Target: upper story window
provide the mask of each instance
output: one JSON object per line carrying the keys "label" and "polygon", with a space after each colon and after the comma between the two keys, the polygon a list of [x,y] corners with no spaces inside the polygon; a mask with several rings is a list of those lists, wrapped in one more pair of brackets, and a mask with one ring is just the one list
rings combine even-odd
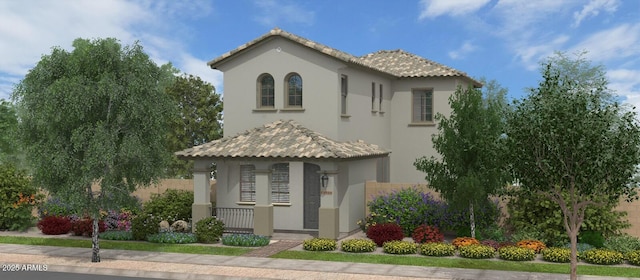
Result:
{"label": "upper story window", "polygon": [[347,104],[348,86],[348,77],[345,75],[341,75],[341,114],[343,115],[347,115]]}
{"label": "upper story window", "polygon": [[375,94],[376,86],[375,82],[372,82],[371,87],[371,110],[374,111],[375,111],[375,99],[376,95]]}
{"label": "upper story window", "polygon": [[381,83],[379,86],[379,112],[384,112],[382,107],[383,103],[383,86]]}
{"label": "upper story window", "polygon": [[240,165],[240,202],[255,202],[256,200],[255,172],[255,165]]}
{"label": "upper story window", "polygon": [[433,89],[412,89],[412,123],[428,123],[433,122]]}
{"label": "upper story window", "polygon": [[275,103],[274,86],[274,81],[273,77],[269,74],[262,74],[258,79],[258,91],[257,95],[258,103],[258,108],[274,108]]}
{"label": "upper story window", "polygon": [[290,203],[289,174],[289,163],[278,163],[273,165],[272,170],[271,189],[272,187],[272,203]]}
{"label": "upper story window", "polygon": [[287,84],[285,85],[286,91],[286,102],[285,107],[302,107],[303,89],[302,79],[301,76],[295,73],[292,73],[286,76],[285,83]]}

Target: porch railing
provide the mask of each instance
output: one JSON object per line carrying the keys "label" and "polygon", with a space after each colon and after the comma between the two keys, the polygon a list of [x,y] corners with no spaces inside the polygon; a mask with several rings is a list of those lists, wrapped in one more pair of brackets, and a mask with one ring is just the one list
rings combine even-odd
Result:
{"label": "porch railing", "polygon": [[225,225],[224,233],[234,233],[253,234],[253,229],[254,213],[253,208],[231,208],[217,207],[212,209],[212,216],[214,216],[218,219],[222,221]]}

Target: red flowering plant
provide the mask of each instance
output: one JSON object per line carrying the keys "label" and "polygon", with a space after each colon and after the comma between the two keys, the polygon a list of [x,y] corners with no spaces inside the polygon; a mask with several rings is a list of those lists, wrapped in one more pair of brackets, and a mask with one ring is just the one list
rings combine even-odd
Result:
{"label": "red flowering plant", "polygon": [[422,243],[443,242],[444,240],[444,236],[437,227],[423,224],[414,229],[412,237],[415,243]]}
{"label": "red flowering plant", "polygon": [[367,233],[367,237],[374,241],[377,246],[381,246],[386,242],[396,240],[403,240],[404,236],[402,229],[398,224],[392,223],[385,223],[383,224],[376,224],[368,227]]}

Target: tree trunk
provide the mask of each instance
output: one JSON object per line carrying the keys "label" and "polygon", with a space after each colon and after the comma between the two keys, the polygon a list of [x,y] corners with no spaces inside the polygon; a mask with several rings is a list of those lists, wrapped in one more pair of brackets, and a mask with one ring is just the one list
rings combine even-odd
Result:
{"label": "tree trunk", "polygon": [[576,226],[574,224],[574,228],[570,231],[569,235],[571,244],[571,254],[570,273],[570,279],[573,280],[577,280],[577,235],[578,231]]}
{"label": "tree trunk", "polygon": [[100,262],[100,257],[99,238],[98,240],[99,234],[99,224],[98,217],[93,217],[93,222],[92,243],[92,262]]}
{"label": "tree trunk", "polygon": [[476,237],[475,230],[475,221],[474,208],[473,203],[470,203],[469,209],[470,213],[470,229],[471,237],[474,238]]}

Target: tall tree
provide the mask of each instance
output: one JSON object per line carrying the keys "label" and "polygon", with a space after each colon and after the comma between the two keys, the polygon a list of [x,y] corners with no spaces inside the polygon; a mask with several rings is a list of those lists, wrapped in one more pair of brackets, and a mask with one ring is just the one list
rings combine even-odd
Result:
{"label": "tall tree", "polygon": [[0,131],[2,132],[0,135],[0,163],[11,163],[17,167],[24,168],[23,160],[23,155],[20,151],[20,148],[16,139],[16,134],[18,123],[17,114],[14,105],[7,101],[0,98]]}
{"label": "tall tree", "polygon": [[475,238],[475,218],[474,209],[489,202],[488,196],[497,194],[505,185],[506,179],[504,165],[501,156],[504,122],[505,100],[506,90],[502,88],[495,82],[489,82],[490,86],[484,95],[480,89],[459,87],[449,100],[452,111],[450,117],[439,113],[435,116],[438,123],[438,133],[432,136],[433,145],[440,157],[423,157],[416,160],[414,165],[417,169],[426,173],[426,179],[430,187],[438,191],[442,197],[455,207],[468,207],[469,211],[470,233]]}
{"label": "tall tree", "polygon": [[515,103],[515,110],[508,116],[507,139],[511,165],[522,190],[543,195],[559,205],[562,211],[564,227],[571,241],[571,279],[577,279],[577,236],[582,225],[587,207],[620,200],[620,197],[635,198],[638,184],[633,178],[640,160],[640,126],[634,112],[621,104],[607,87],[606,74],[602,66],[593,66],[579,53],[574,60],[561,52],[545,61],[541,70],[543,79],[537,88],[531,89],[529,95],[521,101]]}
{"label": "tall tree", "polygon": [[[222,137],[222,113],[223,105],[220,95],[215,92],[214,86],[200,79],[199,77],[190,75],[175,76],[175,82],[165,90],[173,99],[178,106],[178,113],[175,118],[171,121],[169,133],[167,138],[170,151],[177,151],[206,143],[218,139]],[[193,161],[188,161],[180,160],[174,156],[168,170],[167,175],[171,177],[192,178]]]}
{"label": "tall tree", "polygon": [[174,105],[162,87],[168,75],[149,58],[138,43],[123,47],[116,38],[90,40],[75,39],[72,52],[54,46],[50,55],[44,55],[38,63],[17,86],[13,96],[19,107],[19,135],[26,147],[27,156],[32,165],[34,182],[56,196],[64,198],[78,209],[93,219],[92,262],[99,262],[98,224],[100,208],[120,207],[122,202],[129,201],[130,194],[139,186],[147,185],[163,173],[170,154],[165,145],[167,122],[173,113]]}

